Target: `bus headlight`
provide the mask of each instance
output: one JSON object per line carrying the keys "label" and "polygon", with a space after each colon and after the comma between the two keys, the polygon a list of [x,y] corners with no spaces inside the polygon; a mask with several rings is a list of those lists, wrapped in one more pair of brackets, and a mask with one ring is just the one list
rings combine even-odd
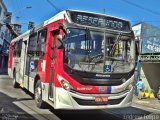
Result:
{"label": "bus headlight", "polygon": [[73,88],[68,81],[63,78],[62,76],[58,75],[57,74],[57,79],[58,79],[62,86],[65,90],[73,89]]}
{"label": "bus headlight", "polygon": [[60,81],[62,86],[65,90],[73,89],[73,88],[66,80],[62,80]]}

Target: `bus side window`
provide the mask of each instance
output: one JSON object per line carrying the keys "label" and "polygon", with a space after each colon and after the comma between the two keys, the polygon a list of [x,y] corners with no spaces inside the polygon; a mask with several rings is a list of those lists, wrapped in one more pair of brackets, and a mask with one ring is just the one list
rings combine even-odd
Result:
{"label": "bus side window", "polygon": [[37,48],[37,51],[43,53],[45,52],[45,47],[46,49],[45,45],[46,41],[47,31],[48,30],[44,29],[38,32],[38,34]]}
{"label": "bus side window", "polygon": [[27,52],[26,67],[25,74],[27,75],[31,75],[29,74],[35,70],[32,68],[36,68],[32,66],[34,66],[34,57],[36,53],[37,43],[37,32],[35,32],[33,33],[29,36],[28,47]]}
{"label": "bus side window", "polygon": [[13,56],[16,57],[17,56],[18,46],[18,42],[15,42],[14,45],[14,52]]}
{"label": "bus side window", "polygon": [[37,44],[37,33],[32,33],[34,34],[31,34],[29,38],[28,51],[27,50],[28,54],[31,54],[31,56],[34,56],[36,50]]}
{"label": "bus side window", "polygon": [[17,57],[20,57],[21,55],[22,43],[22,38],[18,43],[17,53]]}

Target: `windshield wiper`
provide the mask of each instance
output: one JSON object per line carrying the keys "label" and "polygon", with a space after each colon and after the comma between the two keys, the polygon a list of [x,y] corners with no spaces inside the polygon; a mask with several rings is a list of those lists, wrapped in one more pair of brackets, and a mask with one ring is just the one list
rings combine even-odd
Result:
{"label": "windshield wiper", "polygon": [[110,52],[110,55],[111,57],[116,48],[116,46],[119,42],[121,37],[121,33],[118,34],[120,35],[118,35],[116,40],[114,44],[113,45],[113,46]]}

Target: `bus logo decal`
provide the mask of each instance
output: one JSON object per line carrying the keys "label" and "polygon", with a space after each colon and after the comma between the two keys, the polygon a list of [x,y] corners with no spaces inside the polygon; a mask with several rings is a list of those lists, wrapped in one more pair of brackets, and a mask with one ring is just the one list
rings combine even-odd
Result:
{"label": "bus logo decal", "polygon": [[100,86],[99,88],[99,92],[104,92],[105,91],[105,87],[104,86]]}

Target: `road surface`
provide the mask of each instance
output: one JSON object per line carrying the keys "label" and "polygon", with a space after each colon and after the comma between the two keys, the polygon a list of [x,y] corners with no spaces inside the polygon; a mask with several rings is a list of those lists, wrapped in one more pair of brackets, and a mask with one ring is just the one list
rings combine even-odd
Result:
{"label": "road surface", "polygon": [[8,76],[2,75],[0,77],[0,118],[3,120],[53,120],[134,120],[139,120],[137,119],[144,120],[160,120],[160,114],[159,116],[160,111],[142,106],[141,106],[134,104],[130,107],[118,109],[102,110],[98,110],[72,111],[57,111],[50,107],[47,109],[41,109],[37,108],[32,97],[28,94],[27,94],[25,90],[19,89],[21,88],[16,89],[12,87],[12,78],[11,80]]}

